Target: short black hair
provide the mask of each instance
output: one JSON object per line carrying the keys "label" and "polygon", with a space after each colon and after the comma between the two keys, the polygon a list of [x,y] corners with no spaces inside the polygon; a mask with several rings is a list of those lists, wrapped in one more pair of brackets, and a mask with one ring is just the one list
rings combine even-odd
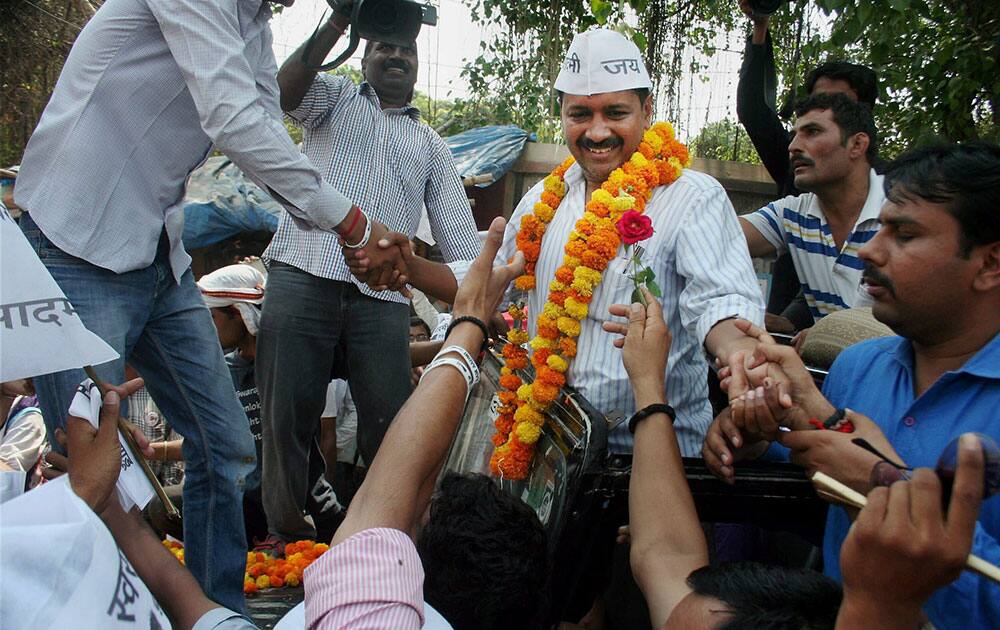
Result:
{"label": "short black hair", "polygon": [[818,79],[823,78],[845,81],[857,94],[859,101],[867,104],[873,108],[877,100],[878,90],[877,75],[870,67],[843,61],[829,61],[819,65],[810,72],[806,80],[806,94],[811,94]]}
{"label": "short black hair", "polygon": [[841,586],[825,575],[808,569],[783,567],[753,562],[737,562],[703,567],[692,572],[686,581],[696,594],[724,601],[732,616],[720,626],[720,630],[817,630],[834,627],[842,596]]}
{"label": "short black hair", "polygon": [[423,327],[425,329],[428,336],[431,334],[430,326],[422,319],[418,316],[411,316],[409,325],[411,328],[417,326]]}
{"label": "short black hair", "polygon": [[442,480],[437,494],[432,501],[429,520],[415,542],[425,571],[424,599],[446,618],[455,629],[541,628],[546,614],[549,567],[546,532],[533,510],[517,498],[503,491],[486,475],[448,473]]}
{"label": "short black hair", "polygon": [[890,164],[885,174],[884,185],[887,199],[895,204],[915,196],[933,203],[944,204],[960,225],[960,255],[967,257],[974,246],[1000,242],[1000,145],[984,141],[972,141],[962,144],[938,142],[914,149],[902,155]]}
{"label": "short black hair", "polygon": [[808,96],[798,101],[795,106],[795,113],[798,118],[812,110],[831,110],[834,121],[841,130],[842,143],[846,146],[847,140],[856,133],[864,133],[869,137],[869,143],[866,153],[870,165],[876,160],[878,151],[876,130],[871,108],[868,104],[860,101],[855,101],[845,94],[841,93],[821,93]]}

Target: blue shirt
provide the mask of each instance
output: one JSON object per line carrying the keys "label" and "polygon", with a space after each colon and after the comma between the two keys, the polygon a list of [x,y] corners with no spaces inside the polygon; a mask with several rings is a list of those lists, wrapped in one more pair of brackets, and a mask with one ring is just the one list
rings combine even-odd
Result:
{"label": "blue shirt", "polygon": [[[1000,333],[958,370],[945,373],[920,397],[915,398],[913,354],[911,343],[902,337],[887,337],[862,342],[843,351],[833,365],[824,385],[824,395],[835,407],[847,407],[871,418],[881,429],[905,463],[914,467],[934,467],[945,446],[953,439],[968,431],[980,432],[1000,441],[1000,337]],[[1000,628],[1000,585],[965,570],[954,583],[937,591],[923,609],[935,627]],[[1000,499],[995,497],[982,504],[971,552],[995,564],[1000,563]],[[851,522],[843,508],[830,507],[824,540],[824,565],[827,574],[840,582],[839,553]]]}

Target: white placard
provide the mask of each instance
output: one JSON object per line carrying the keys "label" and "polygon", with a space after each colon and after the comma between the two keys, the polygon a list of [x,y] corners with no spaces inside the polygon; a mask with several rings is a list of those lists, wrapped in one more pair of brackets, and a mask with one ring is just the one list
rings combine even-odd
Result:
{"label": "white placard", "polygon": [[65,475],[6,503],[0,511],[0,555],[3,559],[3,578],[0,582],[0,627],[5,629],[30,628],[119,628],[161,630],[171,628],[168,618],[118,547],[105,525],[73,491]]}
{"label": "white placard", "polygon": [[[135,456],[119,430],[118,435],[121,451],[121,469],[116,487],[118,499],[124,511],[128,512],[135,505],[143,510],[156,493],[142,470]],[[69,409],[69,415],[86,419],[96,428],[98,427],[102,398],[99,390],[92,380],[86,379],[78,388]]]}
{"label": "white placard", "polygon": [[0,381],[9,381],[107,362],[118,358],[118,353],[98,336],[86,329],[62,290],[48,272],[7,210],[0,203]]}

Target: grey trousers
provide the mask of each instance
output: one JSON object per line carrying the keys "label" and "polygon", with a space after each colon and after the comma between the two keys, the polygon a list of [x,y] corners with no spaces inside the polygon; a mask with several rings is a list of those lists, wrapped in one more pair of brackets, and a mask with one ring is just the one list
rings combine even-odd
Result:
{"label": "grey trousers", "polygon": [[317,277],[292,266],[273,262],[270,269],[257,342],[256,377],[262,405],[263,453],[262,483],[263,503],[270,533],[286,541],[316,537],[315,527],[304,513],[309,488],[307,479],[310,442],[318,431],[328,383],[336,366],[339,377],[346,377],[358,412],[358,449],[366,462],[371,462],[392,419],[411,392],[408,327],[409,305],[367,297],[354,284]]}

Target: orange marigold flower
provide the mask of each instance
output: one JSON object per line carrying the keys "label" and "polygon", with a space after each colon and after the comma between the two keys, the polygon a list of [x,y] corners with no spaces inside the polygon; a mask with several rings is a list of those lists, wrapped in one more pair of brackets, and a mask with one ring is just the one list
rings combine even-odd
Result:
{"label": "orange marigold flower", "polygon": [[566,244],[565,249],[566,254],[578,258],[580,258],[587,249],[587,244],[582,241],[571,241]]}
{"label": "orange marigold flower", "polygon": [[515,286],[520,290],[527,291],[531,290],[535,288],[535,277],[532,275],[522,275],[515,280]]}
{"label": "orange marigold flower", "polygon": [[545,365],[548,357],[551,355],[551,350],[547,348],[539,348],[533,353],[532,358],[532,365],[536,366],[536,368],[540,365]]}
{"label": "orange marigold flower", "polygon": [[521,370],[527,368],[528,362],[526,356],[519,356],[517,357],[513,357],[507,360],[507,365],[513,370]]}
{"label": "orange marigold flower", "polygon": [[560,266],[557,270],[555,274],[555,279],[567,285],[573,282],[574,274],[573,269],[564,266]]}
{"label": "orange marigold flower", "polygon": [[500,377],[500,385],[506,389],[512,391],[516,390],[522,382],[518,376],[514,375],[506,375]]}
{"label": "orange marigold flower", "polygon": [[581,263],[582,265],[597,271],[603,271],[606,267],[608,263],[608,259],[593,251],[586,251],[581,258]]}
{"label": "orange marigold flower", "polygon": [[565,293],[561,292],[552,292],[549,296],[549,301],[554,303],[561,307],[563,306],[566,297]]}
{"label": "orange marigold flower", "polygon": [[561,354],[566,357],[570,358],[575,356],[577,352],[577,347],[575,339],[564,337],[559,340]]}
{"label": "orange marigold flower", "polygon": [[558,395],[559,388],[550,384],[536,382],[533,387],[533,398],[538,402],[546,405],[552,402]]}

